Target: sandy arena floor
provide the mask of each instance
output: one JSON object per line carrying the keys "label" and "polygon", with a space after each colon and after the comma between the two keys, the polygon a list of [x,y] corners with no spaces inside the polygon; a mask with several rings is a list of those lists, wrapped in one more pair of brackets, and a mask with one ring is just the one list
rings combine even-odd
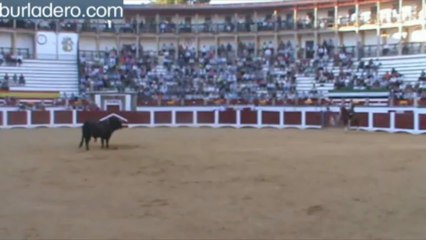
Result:
{"label": "sandy arena floor", "polygon": [[352,132],[346,135],[342,130],[319,131],[231,129],[127,129],[116,133],[110,144],[116,149],[107,151],[101,150],[99,144],[92,144],[92,152],[77,149],[80,138],[80,129],[38,129],[34,130],[0,130],[0,239],[172,239],[408,239],[426,239],[426,136],[394,135],[383,133]]}

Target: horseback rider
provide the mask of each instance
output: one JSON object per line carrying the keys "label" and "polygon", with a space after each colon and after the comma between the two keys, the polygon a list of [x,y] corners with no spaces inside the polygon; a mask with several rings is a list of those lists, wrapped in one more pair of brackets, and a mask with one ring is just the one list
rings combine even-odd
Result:
{"label": "horseback rider", "polygon": [[355,112],[354,107],[355,109],[355,103],[354,105],[352,101],[351,102],[349,105],[349,109],[346,108],[345,103],[342,103],[341,108],[341,115],[340,117],[345,128],[345,131],[348,131],[352,124],[355,120]]}
{"label": "horseback rider", "polygon": [[355,117],[355,105],[357,105],[352,102],[354,101],[351,101],[350,106],[348,112],[347,110],[348,123],[345,129],[346,131],[350,129],[349,128],[355,125],[359,126],[359,122],[358,121]]}

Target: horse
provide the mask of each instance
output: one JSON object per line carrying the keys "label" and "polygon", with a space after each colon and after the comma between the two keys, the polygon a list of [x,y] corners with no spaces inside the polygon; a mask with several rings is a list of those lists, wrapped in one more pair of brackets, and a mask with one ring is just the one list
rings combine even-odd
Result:
{"label": "horse", "polygon": [[354,111],[355,105],[353,105],[349,108],[351,109],[348,109],[344,106],[341,107],[340,112],[340,118],[342,123],[345,128],[345,131],[347,131],[351,128],[349,127],[357,126],[355,127],[359,128],[359,121],[355,114],[355,109]]}

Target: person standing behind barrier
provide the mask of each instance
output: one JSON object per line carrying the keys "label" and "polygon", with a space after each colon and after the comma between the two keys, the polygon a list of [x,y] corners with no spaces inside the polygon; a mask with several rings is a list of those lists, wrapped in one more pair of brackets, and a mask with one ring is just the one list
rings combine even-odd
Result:
{"label": "person standing behind barrier", "polygon": [[24,86],[26,83],[25,77],[22,75],[24,74],[20,74],[19,79],[19,84],[20,86]]}
{"label": "person standing behind barrier", "polygon": [[13,84],[16,85],[18,84],[18,77],[16,73],[13,75]]}
{"label": "person standing behind barrier", "polygon": [[17,66],[21,66],[23,62],[23,55],[20,53],[18,53],[18,55],[16,57]]}

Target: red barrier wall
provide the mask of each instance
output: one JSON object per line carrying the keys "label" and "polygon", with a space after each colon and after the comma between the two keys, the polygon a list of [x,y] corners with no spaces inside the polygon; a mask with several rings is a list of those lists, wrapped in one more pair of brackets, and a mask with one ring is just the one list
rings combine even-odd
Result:
{"label": "red barrier wall", "polygon": [[108,112],[95,112],[85,111],[81,111],[77,113],[77,123],[83,123],[87,121],[93,121],[97,122],[98,121],[109,114]]}
{"label": "red barrier wall", "polygon": [[257,112],[250,110],[252,109],[247,108],[246,109],[242,109],[241,114],[241,123],[244,124],[257,124]]}
{"label": "red barrier wall", "polygon": [[362,127],[368,127],[368,113],[357,113],[356,112],[355,117],[358,121],[359,126]]}
{"label": "red barrier wall", "polygon": [[154,115],[154,122],[157,124],[171,124],[172,122],[172,113],[170,112],[155,112]]}
{"label": "red barrier wall", "polygon": [[130,122],[128,123],[139,124],[149,124],[150,122],[150,112],[118,112],[117,114],[125,118]]}
{"label": "red barrier wall", "polygon": [[72,115],[73,115],[72,111],[55,111],[54,114],[54,119],[55,124],[72,124]]}
{"label": "red barrier wall", "polygon": [[33,111],[32,113],[31,111],[31,116],[32,124],[49,124],[50,122],[50,112],[46,111]]}
{"label": "red barrier wall", "polygon": [[[402,112],[395,112],[395,128],[409,130],[414,129],[414,110]],[[150,124],[151,117],[150,112],[117,112],[116,114],[128,120],[128,124]],[[112,113],[110,112],[82,111],[76,113],[77,119],[77,123],[81,124],[86,121],[98,121]],[[329,118],[327,118],[327,113],[317,112],[312,112],[315,110],[306,113],[306,125],[311,126],[320,126],[323,122],[327,125]],[[9,111],[7,118],[7,125],[27,125],[27,111]],[[374,128],[390,128],[390,119],[391,113],[374,113],[372,121]],[[35,125],[50,124],[50,111],[34,111],[29,113],[31,114],[31,124]],[[237,124],[237,111],[233,109],[226,109],[228,110],[218,112],[219,124]],[[247,108],[240,111],[241,125],[247,124],[254,125],[258,124],[257,119],[258,112]],[[262,114],[262,125],[280,125],[280,112],[274,112],[265,110],[261,112]],[[54,111],[54,124],[73,124],[73,111]],[[302,113],[294,110],[291,112],[284,112],[284,125],[301,125]],[[163,110],[160,112],[154,112],[154,124],[172,124],[172,112],[167,110]],[[215,112],[212,110],[205,110],[205,112],[197,112],[198,124],[215,124]],[[189,110],[182,112],[176,112],[176,124],[192,124],[193,120],[193,111]],[[368,127],[369,120],[368,113],[355,113],[361,127]],[[419,117],[420,130],[426,130],[426,114],[420,114]],[[2,113],[0,111],[0,124],[2,124]]]}
{"label": "red barrier wall", "polygon": [[396,113],[395,116],[395,126],[396,128],[405,129],[414,129],[414,113],[411,111],[406,111],[408,112],[400,113]]}
{"label": "red barrier wall", "polygon": [[231,109],[227,109],[227,110],[219,112],[219,123],[222,124],[236,124],[236,111]]}
{"label": "red barrier wall", "polygon": [[280,123],[280,113],[278,112],[271,112],[263,111],[262,114],[262,124],[269,125],[279,125]]}
{"label": "red barrier wall", "polygon": [[373,127],[378,128],[389,128],[390,126],[390,114],[388,113],[375,113],[373,116]]}
{"label": "red barrier wall", "polygon": [[284,119],[285,125],[300,125],[301,123],[301,112],[285,112],[285,116]]}
{"label": "red barrier wall", "polygon": [[179,124],[191,124],[193,121],[193,112],[176,112],[176,123]]}
{"label": "red barrier wall", "polygon": [[214,112],[198,112],[197,119],[198,117],[198,123],[203,124],[213,124],[215,119],[214,114]]}
{"label": "red barrier wall", "polygon": [[422,130],[426,130],[426,114],[419,114],[419,129]]}
{"label": "red barrier wall", "polygon": [[[307,125],[320,126],[322,125],[321,118],[322,113],[318,112],[307,112],[306,115],[306,123]],[[326,115],[327,114],[324,114],[324,118]],[[323,120],[326,121],[326,119]]]}
{"label": "red barrier wall", "polygon": [[27,123],[27,112],[25,111],[18,111],[16,112],[8,112],[8,125],[26,125]]}

